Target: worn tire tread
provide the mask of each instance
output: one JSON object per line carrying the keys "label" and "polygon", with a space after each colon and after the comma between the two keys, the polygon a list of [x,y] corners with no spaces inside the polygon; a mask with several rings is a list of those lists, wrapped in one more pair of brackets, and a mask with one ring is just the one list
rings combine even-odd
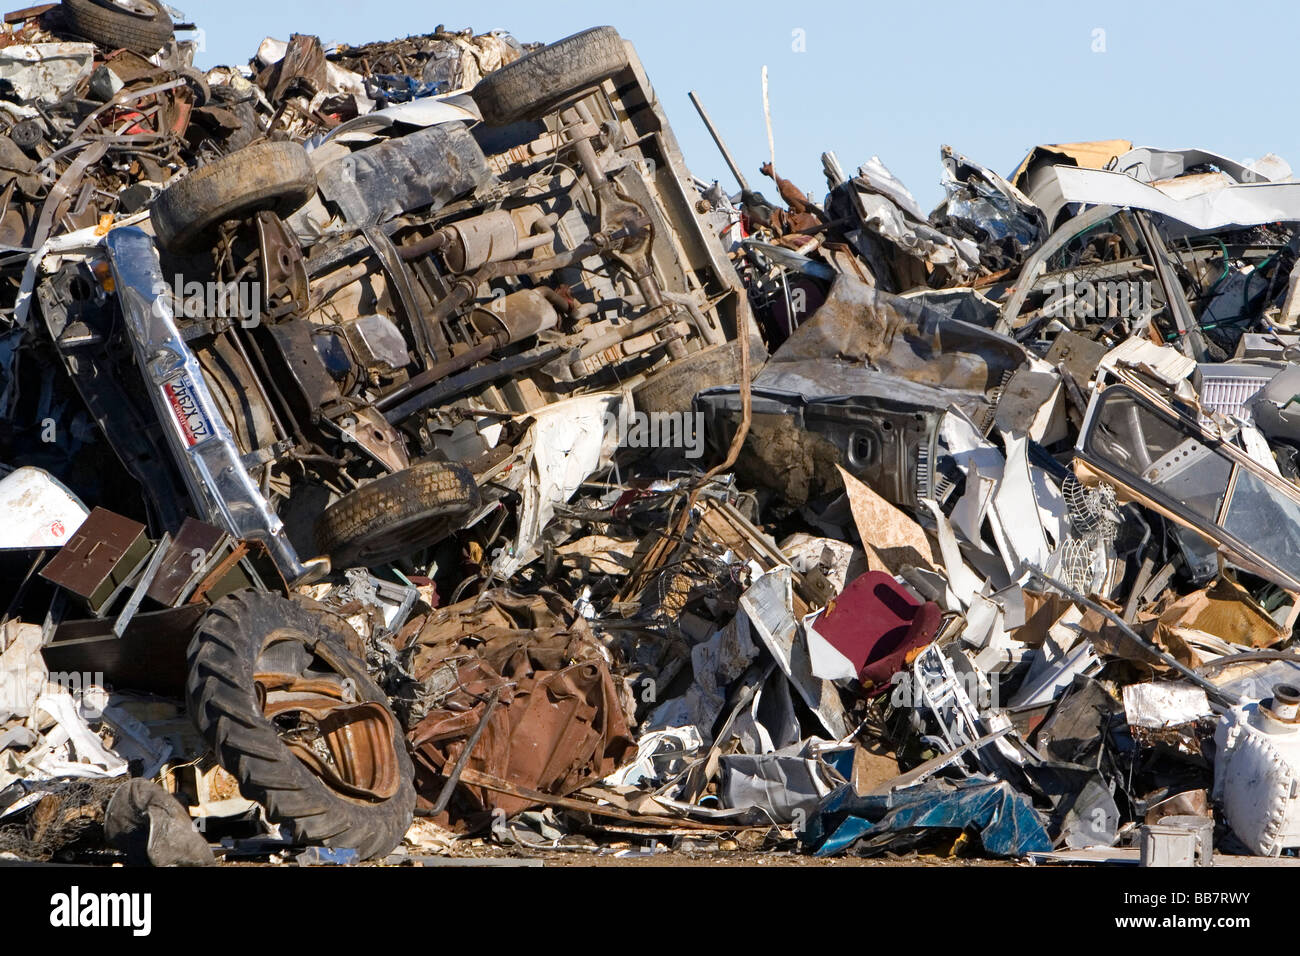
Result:
{"label": "worn tire tread", "polygon": [[[145,56],[153,56],[174,34],[173,23],[167,11],[159,6],[155,18],[147,20],[109,9],[91,0],[63,0],[61,7],[68,31],[109,49],[127,49]],[[157,6],[156,0],[151,1]]]}
{"label": "worn tire tread", "polygon": [[369,805],[336,793],[295,756],[258,708],[253,682],[254,667],[266,635],[286,621],[309,638],[308,647],[327,646],[331,658],[355,683],[359,699],[387,703],[387,698],[370,678],[363,664],[350,655],[336,624],[278,595],[244,590],[220,599],[200,622],[188,649],[189,671],[185,695],[191,720],[215,751],[219,764],[237,778],[242,795],[263,805],[270,820],[280,824],[294,842],[356,849],[366,859],[387,854],[399,843],[412,822],[415,800],[413,769],[399,725],[394,738],[401,780],[397,794],[387,800]]}
{"label": "worn tire tread", "polygon": [[[327,508],[318,519],[316,527],[317,543],[320,553],[334,556],[343,565],[356,544],[367,536],[406,522],[427,518],[468,514],[479,507],[480,496],[472,474],[463,465],[438,462],[418,462],[405,470],[379,478],[351,492]],[[411,542],[411,550],[436,542]]]}
{"label": "worn tire tread", "polygon": [[256,211],[269,209],[286,213],[302,205],[316,190],[315,174],[303,146],[292,142],[268,141],[251,145],[227,155],[169,185],[152,204],[151,217],[159,244],[166,250],[174,252],[190,251],[202,244],[221,223]]}
{"label": "worn tire tread", "polygon": [[625,68],[629,62],[623,39],[612,26],[600,26],[580,32],[534,51],[484,77],[470,93],[488,126],[502,126],[519,120],[533,119],[549,111],[576,93],[595,85]]}

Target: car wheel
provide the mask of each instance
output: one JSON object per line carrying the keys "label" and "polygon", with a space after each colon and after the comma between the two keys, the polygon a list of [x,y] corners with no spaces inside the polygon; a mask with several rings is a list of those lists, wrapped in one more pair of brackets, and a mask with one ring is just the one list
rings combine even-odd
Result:
{"label": "car wheel", "polygon": [[279,824],[295,842],[356,849],[363,859],[386,855],[399,843],[412,822],[415,803],[413,769],[400,725],[389,708],[386,697],[347,645],[360,639],[338,618],[275,594],[242,590],[221,598],[201,619],[188,650],[187,706],[192,722],[213,748],[220,765],[237,778],[242,795],[263,805],[270,820]]}
{"label": "car wheel", "polygon": [[126,49],[149,57],[162,48],[173,35],[173,23],[167,12],[157,0],[63,0],[62,7],[65,23],[69,31],[108,49]]}
{"label": "car wheel", "polygon": [[[719,345],[709,347],[672,362],[663,370],[652,375],[633,391],[633,402],[637,411],[649,414],[663,412],[685,413],[692,409],[694,396],[700,392],[714,387],[737,384],[740,379],[740,346],[737,340]],[[758,337],[751,337],[750,356],[751,379],[758,374],[769,356]]]}
{"label": "car wheel", "polygon": [[502,126],[519,120],[532,119],[551,110],[576,94],[598,84],[626,67],[629,62],[623,39],[613,27],[604,26],[586,30],[534,51],[484,77],[470,93],[487,125]]}
{"label": "car wheel", "polygon": [[316,540],[320,552],[330,556],[335,568],[381,564],[412,553],[442,540],[481,505],[479,492],[471,472],[461,464],[422,461],[399,472],[383,476],[345,495],[325,510],[316,523]]}
{"label": "car wheel", "polygon": [[150,213],[160,246],[171,252],[191,251],[201,245],[215,228],[226,221],[266,210],[288,213],[301,206],[316,190],[314,171],[303,147],[292,142],[262,142],[234,152],[172,183],[155,200]]}

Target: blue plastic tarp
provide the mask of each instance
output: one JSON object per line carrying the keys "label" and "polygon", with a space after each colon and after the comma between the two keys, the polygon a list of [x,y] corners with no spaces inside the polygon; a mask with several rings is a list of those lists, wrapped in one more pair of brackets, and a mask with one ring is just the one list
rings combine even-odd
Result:
{"label": "blue plastic tarp", "polygon": [[826,797],[805,837],[817,856],[832,856],[856,845],[858,850],[885,849],[898,838],[915,837],[920,830],[976,828],[987,853],[1012,858],[1053,849],[1044,819],[1027,798],[1004,781],[967,783],[955,786],[931,783],[884,795],[858,797],[850,787],[841,787]]}

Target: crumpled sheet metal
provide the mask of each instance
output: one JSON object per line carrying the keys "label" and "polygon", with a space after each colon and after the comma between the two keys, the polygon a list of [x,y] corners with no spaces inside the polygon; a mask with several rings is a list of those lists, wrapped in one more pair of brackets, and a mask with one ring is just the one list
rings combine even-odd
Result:
{"label": "crumpled sheet metal", "polygon": [[[152,775],[171,754],[171,745],[156,739],[97,685],[65,685],[66,675],[50,675],[41,657],[42,629],[38,626],[10,621],[2,632],[4,652],[0,654],[0,791],[15,782],[73,778],[110,778],[128,774],[131,759],[138,759],[143,770]],[[92,725],[111,733],[111,747],[104,737]],[[25,804],[8,808],[12,813]]]}
{"label": "crumpled sheet metal", "polygon": [[[795,507],[840,488],[839,465],[849,465],[890,502],[911,506],[931,493],[932,483],[919,465],[935,443],[941,421],[954,401],[977,414],[988,414],[992,407],[983,396],[921,385],[884,373],[811,361],[781,367],[767,382],[752,389],[752,422],[735,474],[744,483],[769,488]],[[734,385],[701,392],[695,399],[704,416],[711,446],[728,447],[742,414],[742,398]],[[871,446],[872,454],[857,456],[854,451]],[[823,386],[832,397],[821,398]]]}
{"label": "crumpled sheet metal", "polygon": [[1165,149],[1153,147],[1135,147],[1118,156],[1112,164],[1114,169],[1147,183],[1183,176],[1198,167],[1211,166],[1229,175],[1238,182],[1283,181],[1291,179],[1292,173],[1290,165],[1282,158],[1270,153],[1248,164],[1240,163],[1220,154],[1200,149]]}
{"label": "crumpled sheet metal", "polygon": [[18,44],[0,47],[0,79],[8,83],[19,100],[25,103],[35,101],[50,105],[56,103],[81,80],[90,76],[95,55],[95,46],[89,43],[60,42],[24,45]]}
{"label": "crumpled sheet metal", "polygon": [[810,710],[815,714],[826,732],[837,740],[852,734],[853,726],[834,685],[814,676],[809,649],[801,624],[793,615],[791,569],[787,566],[781,566],[760,576],[741,598],[741,607],[748,617],[756,634]]}
{"label": "crumpled sheet metal", "polygon": [[[614,771],[634,747],[606,664],[588,661],[557,671],[510,672],[500,676],[483,665],[457,672],[465,690],[463,698],[449,697],[448,708],[431,713],[409,735],[421,763],[434,774],[420,794],[427,799],[436,795],[435,786],[457,761],[468,737],[480,723],[486,704],[476,700],[472,690],[480,687],[479,695],[499,691],[499,703],[466,766],[528,789],[563,796]],[[535,805],[528,799],[497,793],[487,788],[470,788],[483,809],[500,808],[510,815]],[[470,706],[470,710],[451,710],[452,706]]]}
{"label": "crumpled sheet metal", "polygon": [[[968,276],[977,272],[979,264],[978,246],[969,239],[950,236],[932,226],[904,185],[891,173],[876,156],[857,170],[855,178],[837,190],[847,201],[865,229],[866,236],[858,236],[859,246],[866,239],[883,241],[911,262],[894,262],[892,270],[877,259],[873,273],[889,272],[893,274],[876,276],[895,285],[910,274],[912,278],[924,277],[926,264],[946,269],[954,276]],[[868,260],[876,258],[868,252]]]}
{"label": "crumpled sheet metal", "polygon": [[703,740],[711,742],[711,730],[726,705],[727,687],[746,671],[759,654],[759,645],[752,633],[749,618],[743,610],[737,613],[730,623],[707,640],[696,644],[691,651],[691,662],[694,679],[685,694],[664,701],[648,716],[645,727],[651,731],[688,726],[694,728]]}
{"label": "crumpled sheet metal", "polygon": [[1184,196],[1178,180],[1148,185],[1119,172],[1058,167],[1056,171],[1065,201],[1141,209],[1164,215],[1198,229],[1206,230],[1300,220],[1300,183],[1292,182],[1233,183],[1229,177],[1217,177],[1205,183],[1204,190]]}
{"label": "crumpled sheet metal", "polygon": [[[826,302],[774,353],[755,383],[757,388],[780,375],[790,366],[816,362],[825,370],[818,380],[821,396],[833,395],[842,378],[850,388],[854,377],[864,377],[880,371],[926,386],[981,393],[1001,387],[1013,372],[1029,361],[1025,350],[1011,338],[949,317],[941,310],[929,308],[923,300],[900,297],[874,288],[844,273],[835,279]],[[852,394],[848,387],[842,394]]]}
{"label": "crumpled sheet metal", "polygon": [[1067,204],[1061,195],[1060,186],[1056,171],[1056,167],[1073,165],[1095,169],[1107,168],[1117,157],[1132,150],[1131,141],[1118,139],[1100,141],[1060,144],[1040,145],[1031,150],[1010,177],[1010,181],[1041,209],[1049,224],[1059,225],[1058,215]]}
{"label": "crumpled sheet metal", "polygon": [[[753,413],[749,437],[736,471],[744,478],[773,489],[798,505],[839,485],[834,465],[848,465],[891,502],[912,506],[933,493],[934,469],[922,476],[919,459],[931,460],[938,422],[952,405],[973,419],[986,423],[994,415],[994,396],[1031,358],[1012,338],[950,317],[946,309],[930,307],[924,300],[891,295],[845,273],[834,281],[826,302],[779,347],[753,382]],[[738,388],[730,386],[703,391],[695,400],[716,432],[722,434],[738,416]],[[871,432],[859,441],[873,447],[869,454],[856,455],[853,436]]]}
{"label": "crumpled sheet metal", "polygon": [[813,752],[811,744],[806,747],[797,745],[784,752],[765,754],[734,754],[721,757],[719,763],[722,777],[720,792],[724,805],[733,809],[756,808],[774,823],[805,823],[821,802],[837,786],[843,783],[843,779]]}
{"label": "crumpled sheet metal", "polygon": [[397,124],[426,128],[456,121],[472,124],[481,121],[477,106],[468,94],[449,94],[445,96],[419,98],[362,115],[339,125],[327,133],[322,140],[322,145],[331,142],[345,142],[355,139],[367,139]]}
{"label": "crumpled sheet metal", "polygon": [[[612,773],[637,752],[616,681],[584,621],[559,605],[548,606],[545,600],[493,592],[486,601],[468,601],[436,613],[411,640],[416,680],[427,681],[450,668],[456,670],[452,692],[410,729],[408,737],[422,771],[417,777],[422,797],[432,803],[466,743],[483,718],[490,695],[496,692],[498,703],[466,766],[528,789],[563,796]],[[499,808],[511,814],[535,805],[528,800],[477,787],[468,789],[482,809]]]}
{"label": "crumpled sheet metal", "polygon": [[1110,140],[1041,145],[1034,147],[1021,162],[1010,177],[1011,183],[1024,192],[1030,191],[1031,185],[1027,180],[1032,171],[1045,165],[1053,165],[1063,161],[1088,168],[1104,168],[1117,157],[1132,151],[1133,145],[1130,140],[1115,139]]}
{"label": "crumpled sheet metal", "polygon": [[526,481],[521,493],[523,500],[518,521],[519,531],[513,548],[503,551],[493,566],[493,574],[506,578],[537,556],[540,534],[552,520],[556,507],[570,500],[587,477],[613,454],[617,440],[616,430],[609,427],[610,421],[617,421],[624,399],[621,393],[596,393],[555,403],[535,413],[530,433],[530,457]]}
{"label": "crumpled sheet metal", "polygon": [[1189,628],[1209,633],[1230,643],[1257,648],[1270,647],[1289,637],[1291,631],[1282,627],[1251,599],[1249,593],[1239,585],[1221,576],[1210,587],[1176,598],[1170,597],[1151,610],[1161,623],[1173,628]]}
{"label": "crumpled sheet metal", "polygon": [[[400,139],[382,141],[375,145],[346,155],[318,170],[317,176],[322,196],[337,205],[347,223],[359,226],[385,222],[412,208],[439,208],[486,185],[491,175],[481,150],[463,124],[427,127]],[[439,156],[445,165],[426,165],[426,156]],[[456,176],[448,175],[447,170],[455,170]]]}
{"label": "crumpled sheet metal", "polygon": [[1049,234],[1048,224],[1041,210],[1017,188],[998,174],[957,153],[947,145],[941,150],[946,198],[930,219],[945,224],[950,231],[961,230],[980,246],[982,266],[992,271],[1016,268]]}

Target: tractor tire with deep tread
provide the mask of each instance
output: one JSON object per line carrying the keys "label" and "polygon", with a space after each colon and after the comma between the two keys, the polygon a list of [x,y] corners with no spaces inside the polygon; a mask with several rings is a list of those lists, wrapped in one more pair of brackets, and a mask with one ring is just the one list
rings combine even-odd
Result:
{"label": "tractor tire with deep tread", "polygon": [[519,120],[533,119],[551,110],[577,93],[594,86],[628,66],[629,61],[623,39],[613,27],[603,26],[586,30],[534,51],[484,77],[470,92],[485,122],[492,126],[503,126]]}
{"label": "tractor tire with deep tread", "polygon": [[399,722],[394,719],[394,745],[400,781],[395,795],[377,803],[339,793],[294,755],[261,710],[254,678],[258,657],[270,640],[297,640],[353,684],[358,702],[376,702],[388,706],[387,697],[371,679],[363,663],[347,651],[343,622],[275,594],[241,590],[218,600],[200,621],[188,650],[187,708],[192,722],[213,748],[222,767],[237,778],[242,795],[263,805],[270,820],[280,824],[294,842],[338,848],[355,848],[364,859],[385,855],[398,845],[411,824],[415,803],[413,769]]}
{"label": "tractor tire with deep tread", "polygon": [[316,190],[315,174],[304,147],[292,142],[262,142],[240,149],[178,180],[163,191],[154,202],[151,212],[155,233],[161,246],[168,251],[185,252],[199,247],[217,226],[229,220],[266,210],[287,214],[304,204]]}
{"label": "tractor tire with deep tread", "polygon": [[[662,412],[685,413],[692,409],[694,396],[699,392],[718,386],[739,384],[740,376],[740,348],[738,340],[710,347],[677,360],[653,375],[633,390],[633,402],[637,411],[650,414]],[[751,337],[750,366],[751,378],[756,376],[769,356],[758,337]]]}
{"label": "tractor tire with deep tread", "polygon": [[472,473],[460,463],[419,462],[406,469],[374,480],[349,493],[327,508],[316,522],[316,540],[320,552],[331,557],[335,568],[381,564],[436,543],[456,528],[458,523],[480,507],[480,495]]}
{"label": "tractor tire with deep tread", "polygon": [[152,11],[148,16],[136,15],[95,0],[62,0],[63,18],[68,31],[110,50],[125,49],[150,57],[163,47],[174,34],[173,24],[169,14],[157,0],[133,0],[137,4]]}

